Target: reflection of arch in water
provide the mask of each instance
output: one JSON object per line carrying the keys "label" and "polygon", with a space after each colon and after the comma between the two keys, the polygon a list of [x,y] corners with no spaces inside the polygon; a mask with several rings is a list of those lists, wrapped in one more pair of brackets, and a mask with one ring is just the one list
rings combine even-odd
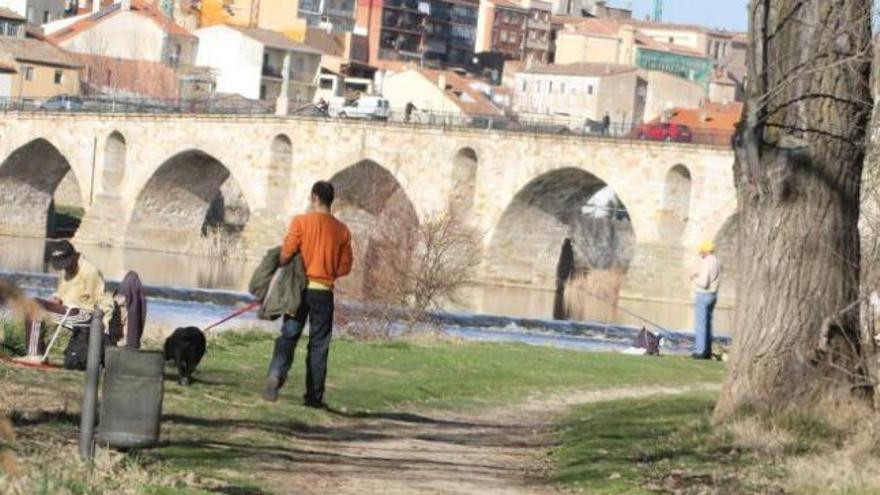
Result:
{"label": "reflection of arch in water", "polygon": [[[82,189],[68,161],[55,146],[45,139],[40,138],[29,142],[12,152],[0,166],[0,231],[20,235],[44,236],[47,232],[54,235],[56,225],[54,197],[57,192],[64,192],[63,203],[74,203],[67,206],[82,207]],[[66,226],[64,236],[72,235],[78,223]],[[59,188],[63,181],[66,187]]]}
{"label": "reflection of arch in water", "polygon": [[[240,234],[250,215],[250,210],[238,182],[224,165],[213,157],[199,150],[189,150],[175,155],[164,162],[156,171],[139,193],[132,214],[127,233],[127,243],[131,246],[180,252],[213,250],[214,254],[222,254],[238,242]],[[200,240],[211,236],[207,245]]]}
{"label": "reflection of arch in water", "polygon": [[356,294],[378,299],[387,296],[395,283],[395,269],[404,266],[413,248],[415,232],[419,223],[415,209],[397,179],[385,168],[372,160],[361,160],[334,175],[330,181],[335,186],[336,198],[334,210],[339,219],[348,224],[351,231],[356,260],[353,274],[342,285]]}
{"label": "reflection of arch in water", "polygon": [[463,218],[467,218],[473,208],[474,199],[476,187],[476,180],[478,165],[478,160],[476,152],[471,148],[462,148],[456,154],[453,162],[452,185],[450,197],[450,206],[458,217]]}
{"label": "reflection of arch in water", "polygon": [[626,269],[632,257],[635,235],[625,207],[601,179],[579,168],[561,168],[544,174],[534,179],[518,192],[503,214],[491,239],[486,267],[487,274],[492,279],[549,286],[555,279],[559,249],[564,238],[571,238],[574,245],[576,268],[583,271],[590,269]]}

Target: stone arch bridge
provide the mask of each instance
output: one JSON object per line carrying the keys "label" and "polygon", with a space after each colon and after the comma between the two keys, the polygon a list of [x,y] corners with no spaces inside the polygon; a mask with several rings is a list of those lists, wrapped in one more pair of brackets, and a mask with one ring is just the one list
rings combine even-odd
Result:
{"label": "stone arch bridge", "polygon": [[[290,215],[303,210],[312,182],[330,178],[337,186],[340,210],[362,240],[388,223],[415,224],[450,205],[484,234],[480,278],[511,284],[553,287],[562,239],[576,237],[576,258],[598,259],[590,250],[615,251],[628,268],[623,293],[649,298],[687,299],[686,274],[693,247],[702,239],[715,237],[735,211],[732,171],[733,156],[730,150],[686,144],[641,142],[565,136],[521,134],[486,130],[426,128],[350,121],[210,116],[9,114],[0,119],[0,234],[42,236],[46,233],[47,211],[58,186],[65,180],[74,186],[85,212],[76,241],[175,252],[202,252],[214,226],[234,230],[236,249],[255,257],[279,240]],[[607,239],[595,242],[598,231]]]}

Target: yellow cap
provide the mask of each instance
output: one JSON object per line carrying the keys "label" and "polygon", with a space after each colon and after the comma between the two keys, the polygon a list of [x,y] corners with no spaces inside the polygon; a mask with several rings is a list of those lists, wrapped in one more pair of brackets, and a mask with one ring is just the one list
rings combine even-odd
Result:
{"label": "yellow cap", "polygon": [[711,253],[715,251],[715,243],[710,240],[704,240],[699,243],[698,247],[698,251],[702,253]]}

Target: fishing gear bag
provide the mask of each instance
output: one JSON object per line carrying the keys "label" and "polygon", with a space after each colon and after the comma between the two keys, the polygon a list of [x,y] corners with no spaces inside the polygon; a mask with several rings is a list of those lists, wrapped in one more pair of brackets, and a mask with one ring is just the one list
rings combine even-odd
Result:
{"label": "fishing gear bag", "polygon": [[634,339],[633,347],[645,349],[645,355],[651,355],[658,356],[660,353],[660,345],[662,337],[650,331],[643,327]]}

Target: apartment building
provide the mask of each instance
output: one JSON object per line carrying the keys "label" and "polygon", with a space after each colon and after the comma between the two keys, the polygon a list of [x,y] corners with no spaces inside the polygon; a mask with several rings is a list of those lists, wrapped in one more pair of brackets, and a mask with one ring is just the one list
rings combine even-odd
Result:
{"label": "apartment building", "polygon": [[552,3],[542,0],[484,0],[480,6],[480,15],[477,26],[477,39],[475,47],[477,53],[501,53],[506,60],[532,61],[545,64],[551,62],[553,57],[553,30],[551,22]]}
{"label": "apartment building", "polygon": [[383,68],[399,69],[406,65],[415,65],[432,67],[467,66],[472,63],[478,19],[478,0],[360,0],[355,34],[365,35],[368,39],[370,64]]}

